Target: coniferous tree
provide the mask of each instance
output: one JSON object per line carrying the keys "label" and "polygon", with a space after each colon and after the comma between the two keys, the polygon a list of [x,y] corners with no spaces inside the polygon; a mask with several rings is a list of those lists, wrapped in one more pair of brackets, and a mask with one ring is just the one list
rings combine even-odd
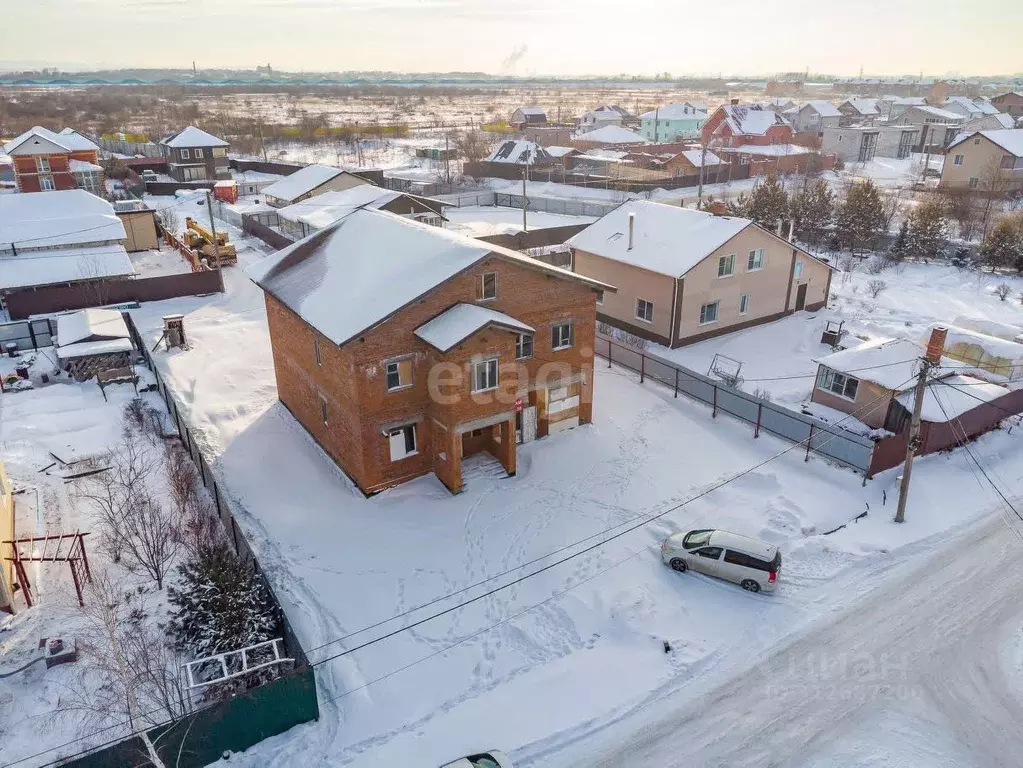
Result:
{"label": "coniferous tree", "polygon": [[781,220],[786,216],[788,209],[788,196],[776,175],[772,174],[755,187],[751,195],[748,210],[749,217],[758,224],[773,232]]}
{"label": "coniferous tree", "polygon": [[907,242],[907,252],[924,259],[933,259],[939,256],[947,244],[946,221],[944,209],[940,204],[933,202],[920,203],[910,214],[908,223]]}
{"label": "coniferous tree", "polygon": [[993,269],[999,267],[1012,267],[1023,272],[1023,213],[1016,213],[1002,218],[988,234],[981,245],[980,252],[985,264]]}
{"label": "coniferous tree", "polygon": [[796,192],[790,200],[789,213],[794,223],[795,228],[806,241],[815,244],[819,242],[821,235],[830,222],[834,211],[834,196],[828,184],[822,179],[817,179]]}
{"label": "coniferous tree", "polygon": [[836,228],[839,239],[853,251],[868,247],[882,231],[884,226],[884,210],[879,191],[871,179],[853,183],[845,200],[838,210],[836,220]]}
{"label": "coniferous tree", "polygon": [[744,218],[749,218],[750,214],[750,198],[742,192],[734,200],[730,200],[727,204],[728,214],[732,216],[736,216]]}
{"label": "coniferous tree", "polygon": [[908,253],[909,241],[909,219],[904,219],[901,224],[897,235],[889,251],[889,255],[893,261],[902,261]]}

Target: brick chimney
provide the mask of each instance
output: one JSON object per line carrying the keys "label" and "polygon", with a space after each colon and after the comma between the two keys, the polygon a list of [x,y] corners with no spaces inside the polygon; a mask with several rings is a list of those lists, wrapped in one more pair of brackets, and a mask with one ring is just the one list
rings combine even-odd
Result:
{"label": "brick chimney", "polygon": [[939,364],[943,353],[948,330],[942,326],[937,326],[932,329],[927,346],[925,356],[928,361],[933,364]]}
{"label": "brick chimney", "polygon": [[724,216],[728,211],[727,203],[719,200],[715,200],[710,203],[709,209],[712,214],[716,216]]}

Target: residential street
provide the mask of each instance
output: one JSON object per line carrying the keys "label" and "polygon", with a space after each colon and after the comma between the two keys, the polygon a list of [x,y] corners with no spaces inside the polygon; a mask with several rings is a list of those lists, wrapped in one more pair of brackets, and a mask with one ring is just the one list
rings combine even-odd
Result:
{"label": "residential street", "polygon": [[[1000,518],[990,519],[956,540],[950,546],[865,596],[835,622],[814,629],[766,658],[757,668],[672,711],[670,700],[663,703],[665,718],[621,739],[625,722],[600,737],[605,746],[602,758],[591,753],[580,765],[623,766],[748,766],[752,767],[926,765],[1018,766],[1023,749],[1023,687],[1006,659],[1006,647],[1018,631],[1023,613],[1023,586],[1018,567],[1023,545]],[[912,728],[896,725],[912,720]],[[618,744],[608,745],[614,732]]]}

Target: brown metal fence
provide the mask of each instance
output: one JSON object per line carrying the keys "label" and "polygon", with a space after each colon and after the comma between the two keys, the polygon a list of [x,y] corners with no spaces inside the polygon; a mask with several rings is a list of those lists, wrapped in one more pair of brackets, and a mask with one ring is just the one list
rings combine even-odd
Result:
{"label": "brown metal fence", "polygon": [[867,475],[875,443],[868,438],[845,430],[805,414],[794,411],[728,385],[711,377],[620,343],[601,333],[597,333],[595,354],[607,360],[608,367],[614,364],[639,373],[641,383],[650,378],[672,389],[675,397],[681,394],[710,406],[713,417],[725,413],[753,426],[755,438],[766,432],[795,443],[806,443],[806,459],[812,452]]}

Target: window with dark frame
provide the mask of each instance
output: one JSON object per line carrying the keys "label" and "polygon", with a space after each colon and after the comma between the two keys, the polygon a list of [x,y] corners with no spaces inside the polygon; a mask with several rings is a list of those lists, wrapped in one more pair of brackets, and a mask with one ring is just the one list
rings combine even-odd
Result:
{"label": "window with dark frame", "polygon": [[516,359],[527,359],[533,357],[533,352],[534,338],[532,334],[526,333],[522,333],[517,336],[515,349]]}
{"label": "window with dark frame", "polygon": [[417,445],[416,424],[409,424],[389,430],[387,434],[390,453],[390,457],[392,462],[400,460],[417,453]]}
{"label": "window with dark frame", "polygon": [[746,315],[749,311],[751,295],[749,293],[741,294],[739,304],[739,315]]}
{"label": "window with dark frame", "polygon": [[552,350],[557,351],[563,349],[570,348],[573,344],[573,324],[569,322],[567,323],[562,323],[552,326],[552,338],[551,342]]}
{"label": "window with dark frame", "polygon": [[497,298],[497,289],[498,276],[496,272],[490,272],[481,275],[481,293],[480,295],[482,300],[489,300]]}

